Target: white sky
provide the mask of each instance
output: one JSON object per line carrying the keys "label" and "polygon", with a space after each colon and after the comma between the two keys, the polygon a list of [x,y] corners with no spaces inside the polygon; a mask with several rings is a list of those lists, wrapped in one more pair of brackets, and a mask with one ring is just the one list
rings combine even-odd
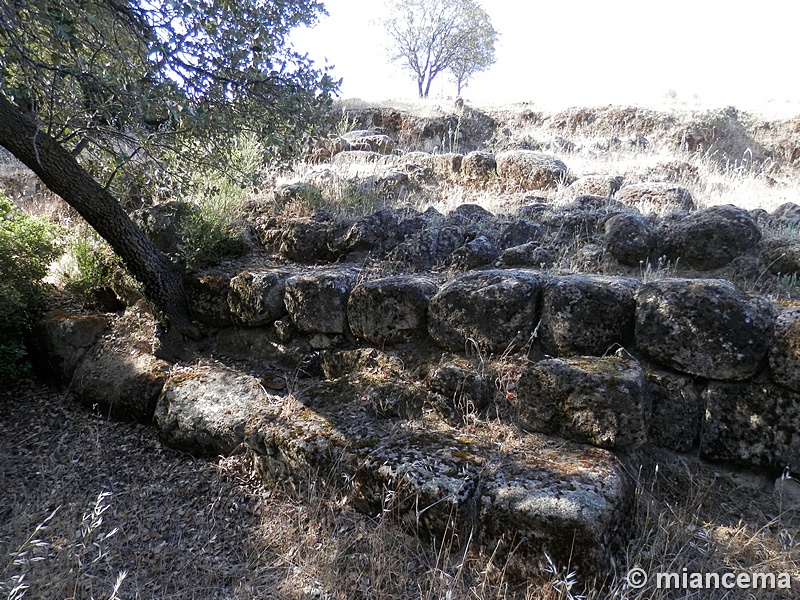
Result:
{"label": "white sky", "polygon": [[[604,0],[481,0],[500,36],[496,51],[497,64],[472,79],[463,94],[469,102],[500,103],[523,101],[560,105],[646,103],[663,102],[669,90],[675,90],[679,101],[747,107],[800,102],[800,3],[796,0]],[[368,100],[409,99],[416,96],[416,85],[409,73],[389,63],[385,49],[388,39],[376,22],[382,10],[382,0],[323,0],[329,13],[315,28],[297,30],[292,37],[296,49],[307,53],[321,65],[326,60],[335,66],[334,76],[343,78],[342,97]],[[455,85],[440,74],[432,86],[431,96],[445,97],[455,95]]]}

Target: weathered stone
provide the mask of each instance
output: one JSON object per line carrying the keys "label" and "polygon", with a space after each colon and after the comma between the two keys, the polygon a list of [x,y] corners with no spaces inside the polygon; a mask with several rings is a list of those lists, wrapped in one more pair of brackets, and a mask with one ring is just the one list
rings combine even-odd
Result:
{"label": "weathered stone", "polygon": [[295,203],[300,205],[309,207],[319,205],[322,199],[322,193],[318,187],[308,182],[301,181],[292,183],[283,184],[276,187],[273,192],[273,197],[276,203],[280,208]]}
{"label": "weathered stone", "polygon": [[516,220],[508,225],[502,232],[498,241],[498,245],[504,249],[522,245],[542,239],[543,232],[541,227],[529,221],[524,219],[520,220]]}
{"label": "weathered stone", "polygon": [[279,253],[288,259],[300,262],[311,262],[326,258],[328,254],[328,246],[333,234],[331,224],[312,218],[296,219],[286,225],[281,235]]}
{"label": "weathered stone", "polygon": [[511,186],[524,190],[539,190],[555,188],[567,178],[568,167],[556,157],[530,150],[513,150],[499,154],[496,158],[497,164],[497,172],[500,177],[508,181]]}
{"label": "weathered stone", "polygon": [[769,363],[772,370],[772,377],[778,383],[794,390],[800,392],[800,305],[782,311],[777,319],[773,338],[769,350]]}
{"label": "weathered stone", "polygon": [[777,471],[788,465],[800,465],[800,394],[768,382],[710,382],[703,394],[706,406],[700,448],[701,455],[707,459],[731,461],[753,468],[765,468]]}
{"label": "weathered stone", "polygon": [[618,201],[634,207],[644,214],[651,212],[663,215],[675,210],[694,210],[696,206],[691,194],[686,188],[674,183],[648,182],[649,183],[630,184],[622,186],[615,196]]}
{"label": "weathered stone", "polygon": [[358,270],[343,268],[333,268],[316,271],[312,271],[292,276],[285,281],[284,303],[289,314],[299,330],[308,333],[319,333],[342,334],[348,330],[346,309],[348,297],[355,283]]}
{"label": "weathered stone", "polygon": [[198,455],[207,456],[228,455],[243,449],[245,426],[248,419],[257,414],[263,404],[268,400],[266,391],[256,378],[221,366],[191,366],[173,372],[164,385],[155,410],[154,421],[159,430],[161,440],[169,446]]}
{"label": "weathered stone", "polygon": [[136,210],[131,214],[131,218],[160,251],[170,254],[176,254],[183,240],[187,223],[196,208],[192,205],[184,202],[170,201],[164,203]]}
{"label": "weathered stone", "polygon": [[425,277],[409,275],[389,277],[365,282],[355,287],[349,296],[347,314],[350,327],[354,335],[377,345],[406,342],[427,332],[426,319],[428,302],[438,289],[434,281]]}
{"label": "weathered stone", "polygon": [[480,373],[480,368],[460,358],[443,358],[427,377],[426,382],[431,389],[444,397],[450,407],[463,414],[479,411],[486,407],[495,397],[497,390],[492,374]]}
{"label": "weathered stone", "polygon": [[493,262],[499,256],[499,251],[497,247],[491,240],[484,236],[478,236],[453,252],[449,260],[450,265],[455,269],[460,270],[470,270]]}
{"label": "weathered stone", "polygon": [[635,335],[637,347],[654,360],[682,372],[712,379],[742,380],[753,376],[758,372],[764,362],[772,335],[776,316],[775,309],[769,301],[760,297],[747,297],[728,281],[707,279],[662,279],[643,285],[638,292]]}
{"label": "weathered stone", "polygon": [[372,132],[355,131],[349,132],[343,135],[343,139],[349,142],[350,150],[359,151],[357,150],[377,152],[384,155],[389,155],[393,153],[396,147],[396,143],[389,136]]}
{"label": "weathered stone", "polygon": [[560,566],[577,567],[580,579],[589,579],[594,575],[603,576],[630,539],[634,501],[634,485],[623,464],[609,451],[566,442],[545,445],[530,442],[503,453],[504,461],[481,476],[479,512],[479,541],[484,553],[502,562],[513,578],[524,579],[542,573],[545,552]]}
{"label": "weathered stone", "polygon": [[478,222],[485,222],[494,218],[494,216],[491,212],[477,204],[461,204],[450,212],[450,215],[456,215],[464,217],[469,221]]}
{"label": "weathered stone", "polygon": [[492,175],[496,173],[497,165],[494,155],[492,153],[483,151],[473,151],[464,156],[461,166],[461,172],[466,179],[476,181],[483,181],[489,179]]}
{"label": "weathered stone", "polygon": [[628,214],[619,214],[610,217],[605,224],[605,234],[604,243],[607,251],[621,263],[626,265],[637,266],[648,261],[651,254],[657,245],[657,239],[644,218],[638,215]]}
{"label": "weathered stone", "polygon": [[579,178],[571,184],[570,184],[566,191],[574,197],[586,195],[594,195],[606,197],[613,197],[621,187],[624,180],[622,176],[590,175]]}
{"label": "weathered stone", "polygon": [[464,244],[466,236],[463,228],[450,226],[444,226],[421,230],[406,241],[395,247],[387,256],[388,260],[400,262],[412,269],[425,270],[442,263],[458,248]]}
{"label": "weathered stone", "polygon": [[223,327],[232,324],[232,315],[228,300],[228,293],[230,285],[230,277],[223,272],[205,272],[185,277],[184,286],[190,311],[193,317],[202,323],[216,327]]}
{"label": "weathered stone", "polygon": [[535,242],[531,242],[508,248],[502,252],[496,264],[499,267],[505,268],[519,266],[525,266],[537,268],[547,268],[552,266],[556,260],[555,254],[550,250],[541,246]]}
{"label": "weathered stone", "polygon": [[422,166],[430,168],[439,177],[445,180],[453,180],[460,173],[463,157],[463,155],[458,153],[444,153],[442,154],[435,154],[422,156],[415,161]]}
{"label": "weathered stone", "polygon": [[230,287],[227,297],[230,311],[241,323],[251,326],[269,325],[287,313],[284,301],[286,280],[296,273],[292,270],[279,268],[261,271],[246,271],[237,275],[230,280]]}
{"label": "weathered stone", "polygon": [[771,237],[768,239],[762,239],[759,245],[759,253],[764,264],[770,273],[783,275],[795,275],[800,274],[800,239],[785,237]]}
{"label": "weathered stone", "polygon": [[647,428],[646,417],[649,411],[644,390],[644,374],[638,362],[612,357],[575,357],[570,359],[549,359],[530,365],[517,382],[516,396],[512,399],[524,427],[532,431],[556,435],[575,441],[609,449],[628,449],[637,447],[646,441]]}
{"label": "weathered stone", "polygon": [[757,224],[747,211],[731,205],[720,205],[694,212],[680,219],[665,222],[658,230],[659,246],[659,254],[698,270],[709,270],[727,265],[736,257],[744,253],[757,244],[761,237],[761,231]]}
{"label": "weathered stone", "polygon": [[90,407],[95,407],[104,415],[116,420],[150,422],[153,416],[157,401],[169,373],[169,364],[149,354],[132,348],[124,352],[114,340],[105,338],[94,346],[77,368],[73,380],[72,389],[83,404]]}
{"label": "weathered stone", "polygon": [[800,205],[793,202],[786,202],[776,208],[771,215],[778,225],[784,227],[796,227],[800,226]]}
{"label": "weathered stone", "polygon": [[640,284],[631,278],[585,275],[568,275],[550,279],[545,285],[542,292],[542,309],[539,333],[542,349],[547,354],[554,356],[603,355],[616,346],[627,346],[632,341],[634,333],[636,302],[635,296]]}
{"label": "weathered stone", "polygon": [[452,437],[444,433],[433,434],[425,432],[395,436],[382,441],[366,455],[352,479],[354,504],[361,511],[374,516],[386,511],[411,529],[440,539],[447,532],[461,532],[470,517],[474,517],[473,501],[477,491],[480,470],[485,461],[474,441],[465,437]]}
{"label": "weathered stone", "polygon": [[645,389],[652,412],[648,432],[649,440],[657,445],[681,452],[688,452],[697,444],[704,415],[704,403],[696,385],[691,377],[664,370],[648,368],[645,373],[646,385]]}
{"label": "weathered stone", "polygon": [[529,340],[538,321],[540,300],[541,276],[535,272],[522,270],[490,270],[460,276],[443,288],[431,299],[428,309],[428,330],[435,341],[451,351],[462,352],[473,344],[482,350],[501,352],[510,347],[519,347]]}
{"label": "weathered stone", "polygon": [[49,312],[36,324],[32,341],[31,354],[37,373],[48,382],[62,389],[69,386],[79,363],[109,325],[109,320],[106,316],[98,314],[80,315],[71,315],[62,310],[54,310]]}

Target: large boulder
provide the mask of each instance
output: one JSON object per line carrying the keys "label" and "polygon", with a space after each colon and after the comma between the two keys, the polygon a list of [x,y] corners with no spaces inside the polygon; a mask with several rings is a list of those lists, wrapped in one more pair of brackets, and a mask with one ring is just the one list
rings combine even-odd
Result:
{"label": "large boulder", "polygon": [[568,169],[564,162],[554,156],[530,150],[513,150],[499,154],[496,158],[498,175],[507,181],[510,186],[524,190],[538,190],[553,189],[566,180]]}
{"label": "large boulder", "polygon": [[521,270],[489,270],[460,276],[441,289],[431,300],[428,307],[428,331],[436,342],[451,351],[460,352],[474,346],[483,351],[502,352],[511,347],[520,347],[530,339],[538,322],[542,279],[536,272]]}
{"label": "large boulder", "polygon": [[251,326],[271,325],[287,312],[284,301],[286,280],[295,274],[294,270],[283,268],[242,272],[231,279],[227,296],[228,304],[231,312],[239,322]]}
{"label": "large boulder", "polygon": [[649,441],[663,447],[682,452],[688,452],[698,443],[704,412],[704,402],[693,377],[662,369],[647,368],[645,372],[645,389],[651,409],[650,422],[648,432]]}
{"label": "large boulder", "polygon": [[542,290],[542,308],[539,334],[542,350],[551,356],[604,355],[615,346],[627,346],[633,340],[636,308],[636,293],[640,284],[636,280],[620,277],[585,275],[568,275],[549,279]]}
{"label": "large boulder", "polygon": [[408,341],[427,332],[426,321],[428,302],[438,289],[434,281],[426,277],[410,275],[402,275],[367,281],[360,284],[352,290],[348,302],[347,315],[351,330],[355,336],[380,346]]}
{"label": "large boulder", "polygon": [[490,239],[485,236],[478,236],[453,252],[450,257],[449,263],[454,269],[465,271],[494,262],[497,258],[500,252],[497,247]]}
{"label": "large boulder", "polygon": [[232,324],[232,316],[229,304],[228,293],[230,286],[230,276],[221,271],[194,273],[186,277],[184,281],[184,286],[190,311],[193,317],[202,323],[215,327],[224,327]]}
{"label": "large boulder", "polygon": [[657,239],[646,220],[638,214],[617,214],[612,216],[605,222],[604,243],[606,250],[621,263],[630,266],[639,266],[643,263],[646,263],[657,246]]}
{"label": "large boulder", "polygon": [[711,382],[704,391],[705,413],[700,448],[701,455],[708,459],[730,461],[752,468],[779,471],[785,466],[800,464],[800,394],[769,382]]}
{"label": "large boulder", "polygon": [[575,357],[568,359],[547,359],[531,365],[524,371],[517,382],[516,394],[512,399],[524,427],[529,430],[558,436],[579,442],[610,449],[630,449],[640,446],[647,438],[647,417],[649,410],[646,402],[644,374],[638,362],[614,357]]}
{"label": "large boulder", "polygon": [[31,354],[37,374],[49,383],[61,389],[69,387],[77,367],[86,354],[97,341],[109,325],[109,317],[99,314],[73,315],[59,309],[48,312],[36,325],[32,337]]}
{"label": "large boulder", "polygon": [[794,390],[800,392],[800,306],[796,306],[783,310],[777,318],[774,335],[769,350],[769,363],[772,370],[773,379],[778,383]]}
{"label": "large boulder", "polygon": [[141,307],[131,307],[125,314],[114,321],[110,330],[95,344],[76,369],[71,388],[83,404],[98,410],[101,414],[117,420],[151,422],[158,398],[170,371],[170,364],[152,356],[152,332],[155,324],[152,316],[141,311]]}
{"label": "large boulder", "polygon": [[170,446],[197,455],[208,456],[227,455],[243,449],[245,427],[247,420],[257,413],[268,395],[257,378],[220,366],[191,366],[174,371],[165,383],[156,407],[154,420],[163,442]]}
{"label": "large boulder", "polygon": [[465,243],[467,237],[463,228],[449,225],[421,229],[415,233],[388,253],[387,260],[399,262],[408,268],[418,270],[427,270],[446,261],[454,251]]}
{"label": "large boulder", "polygon": [[284,303],[292,320],[299,330],[308,333],[342,334],[348,331],[347,314],[347,301],[359,271],[348,268],[330,268],[317,271],[310,271],[292,276],[285,281]]}
{"label": "large boulder", "polygon": [[766,357],[773,331],[776,315],[775,309],[769,301],[760,297],[747,297],[728,281],[708,279],[662,279],[643,285],[638,291],[635,334],[637,347],[655,361],[673,368],[681,372],[712,379],[740,380],[750,378],[759,371]]}
{"label": "large boulder", "polygon": [[593,175],[587,175],[578,179],[570,184],[566,191],[573,197],[577,197],[587,195],[592,195],[601,196],[609,198],[614,196],[620,188],[624,180],[623,176]]}
{"label": "large boulder", "polygon": [[746,210],[730,205],[722,205],[699,210],[679,219],[664,221],[658,232],[660,254],[697,270],[710,270],[724,266],[757,244],[761,237],[761,231],[755,220]]}
{"label": "large boulder", "polygon": [[324,220],[311,217],[294,220],[286,224],[280,236],[279,253],[285,258],[299,262],[312,262],[327,258],[329,254],[328,246],[334,235],[331,224]]}
{"label": "large boulder", "polygon": [[540,574],[547,567],[543,560],[545,551],[557,565],[576,566],[582,579],[606,573],[629,541],[635,495],[633,481],[618,458],[609,451],[569,442],[550,440],[544,443],[527,442],[504,452],[504,462],[493,464],[490,471],[481,475],[480,500],[478,509],[479,543],[484,553],[502,561],[504,566],[513,577],[523,580]]}
{"label": "large boulder", "polygon": [[642,183],[625,185],[620,188],[615,197],[620,202],[634,207],[644,214],[651,212],[663,215],[676,210],[690,211],[697,208],[689,190],[682,186],[673,183],[651,182]]}
{"label": "large boulder", "polygon": [[761,258],[768,271],[774,274],[799,276],[800,272],[800,239],[790,237],[774,236],[768,239],[766,238],[762,239],[758,247]]}
{"label": "large boulder", "polygon": [[461,166],[461,171],[465,179],[472,181],[482,181],[487,180],[496,173],[497,165],[496,159],[492,153],[484,151],[473,151],[464,156]]}

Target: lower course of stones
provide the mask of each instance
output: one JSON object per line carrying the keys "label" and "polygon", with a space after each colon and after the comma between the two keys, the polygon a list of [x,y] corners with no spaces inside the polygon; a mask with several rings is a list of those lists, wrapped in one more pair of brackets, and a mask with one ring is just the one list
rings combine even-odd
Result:
{"label": "lower course of stones", "polygon": [[[721,276],[753,271],[769,273],[779,246],[785,275],[799,272],[797,240],[766,233],[753,215],[731,206],[675,215],[656,222],[626,209],[586,210],[587,200],[556,214],[533,204],[512,218],[499,218],[478,207],[462,206],[448,216],[386,210],[353,223],[338,223],[324,216],[266,226],[259,234],[269,253],[244,268],[193,273],[186,282],[191,306],[208,331],[192,362],[172,365],[153,356],[148,345],[151,318],[136,305],[121,315],[51,313],[39,326],[39,363],[55,382],[111,417],[155,422],[165,443],[202,456],[249,451],[266,481],[301,488],[312,482],[342,489],[357,508],[371,514],[387,513],[420,535],[440,539],[448,535],[499,557],[516,548],[509,572],[525,577],[548,554],[559,563],[576,565],[584,576],[602,572],[630,538],[638,454],[651,443],[682,452],[698,449],[703,457],[776,473],[800,460],[800,306],[749,293]],[[584,274],[558,274],[540,258],[558,256],[564,243],[588,232],[596,249]],[[656,279],[651,268],[665,256],[691,269]],[[714,246],[704,255],[698,248],[697,231],[714,232]]]}

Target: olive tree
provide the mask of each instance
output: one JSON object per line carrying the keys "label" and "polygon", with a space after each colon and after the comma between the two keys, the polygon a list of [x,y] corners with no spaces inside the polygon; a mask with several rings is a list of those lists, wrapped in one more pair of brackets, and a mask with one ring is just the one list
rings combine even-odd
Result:
{"label": "olive tree", "polygon": [[381,22],[390,39],[388,50],[389,58],[411,72],[416,80],[419,97],[428,97],[434,77],[449,70],[456,82],[459,94],[473,74],[486,69],[495,62],[494,49],[497,34],[486,11],[474,0],[387,0],[387,15]]}
{"label": "olive tree", "polygon": [[5,0],[0,5],[0,144],[36,173],[48,187],[76,209],[111,246],[142,285],[145,293],[167,326],[186,334],[194,334],[182,285],[182,274],[135,226],[118,202],[121,181],[147,168],[175,173],[174,165],[203,162],[223,168],[227,142],[242,131],[255,133],[273,152],[271,158],[281,158],[299,149],[312,133],[338,84],[289,46],[287,36],[294,26],[314,23],[324,6],[314,0],[85,0]]}

